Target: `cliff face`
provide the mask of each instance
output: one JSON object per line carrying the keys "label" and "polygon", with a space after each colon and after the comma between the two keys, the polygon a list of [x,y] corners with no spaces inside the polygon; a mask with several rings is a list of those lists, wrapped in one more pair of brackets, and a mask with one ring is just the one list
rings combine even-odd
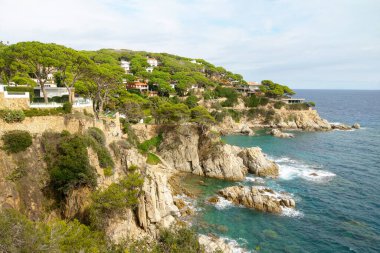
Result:
{"label": "cliff face", "polygon": [[170,166],[180,171],[188,172],[199,175],[223,179],[240,181],[244,179],[248,171],[257,175],[268,176],[278,176],[278,166],[273,162],[267,159],[263,154],[259,148],[241,148],[222,143],[218,135],[212,132],[203,133],[193,124],[165,130],[163,141],[158,149],[161,156]]}
{"label": "cliff face", "polygon": [[[16,209],[33,220],[48,221],[54,218],[69,219],[77,218],[82,219],[86,214],[87,209],[91,203],[91,196],[93,189],[86,187],[77,188],[69,192],[64,202],[58,205],[49,186],[49,175],[44,158],[44,151],[41,145],[41,136],[44,131],[60,132],[64,130],[74,133],[84,133],[88,127],[95,126],[103,130],[106,136],[106,143],[117,140],[121,141],[120,126],[113,120],[107,120],[96,122],[89,119],[68,118],[54,116],[52,117],[42,117],[28,118],[28,124],[8,124],[4,122],[0,122],[1,127],[0,136],[6,131],[15,129],[26,130],[33,134],[33,144],[25,151],[15,154],[8,154],[0,148],[0,209],[7,208]],[[132,165],[137,165],[141,170],[144,176],[144,183],[136,212],[130,209],[125,209],[123,214],[107,218],[105,232],[115,242],[128,238],[155,237],[160,228],[170,226],[180,214],[174,203],[168,180],[174,170],[164,162],[158,165],[148,165],[145,157],[134,148],[124,148],[119,146],[117,155],[112,153],[115,164],[113,175],[109,176],[104,175],[104,170],[100,167],[96,152],[88,147],[88,156],[90,164],[96,171],[98,188],[103,189],[116,182],[126,175],[126,170]]]}
{"label": "cliff face", "polygon": [[316,110],[288,110],[284,108],[280,109],[267,108],[263,107],[254,109],[254,116],[243,115],[238,122],[234,121],[231,117],[227,116],[218,125],[214,127],[215,130],[224,134],[241,134],[252,135],[248,128],[260,128],[264,127],[294,130],[315,131],[327,131],[333,129],[327,120],[321,118]]}

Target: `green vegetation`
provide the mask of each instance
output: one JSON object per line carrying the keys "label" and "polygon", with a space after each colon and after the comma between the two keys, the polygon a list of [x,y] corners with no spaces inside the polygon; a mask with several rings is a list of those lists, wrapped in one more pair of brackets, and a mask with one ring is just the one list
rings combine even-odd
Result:
{"label": "green vegetation", "polygon": [[34,109],[24,110],[23,111],[26,117],[47,116],[62,115],[66,114],[65,113],[62,108],[41,109],[38,109],[32,108]]}
{"label": "green vegetation", "polygon": [[286,105],[286,109],[291,110],[307,110],[310,108],[308,107],[312,107],[307,103],[302,103],[298,104],[288,104]]}
{"label": "green vegetation", "polygon": [[294,91],[287,86],[275,83],[273,81],[269,80],[264,80],[261,82],[262,86],[260,88],[263,93],[265,93],[265,95],[269,97],[276,98],[286,95],[294,95],[295,93]]}
{"label": "green vegetation", "polygon": [[147,163],[151,165],[156,165],[160,163],[161,161],[158,156],[153,153],[148,153],[147,156],[146,164]]}
{"label": "green vegetation", "polygon": [[93,138],[101,145],[105,145],[106,139],[105,135],[101,129],[95,127],[91,127],[87,129],[87,134]]}
{"label": "green vegetation", "polygon": [[267,105],[269,101],[269,99],[265,97],[258,97],[254,94],[253,94],[250,96],[245,98],[244,101],[246,107],[255,108],[253,107],[263,106]]}
{"label": "green vegetation", "polygon": [[135,208],[138,203],[138,199],[142,186],[144,182],[143,178],[137,170],[130,170],[126,177],[122,179],[117,183],[113,183],[107,188],[103,190],[98,190],[93,193],[92,198],[92,204],[90,208],[90,222],[92,226],[97,229],[102,229],[105,224],[104,223],[106,217],[109,217],[114,214],[119,214],[126,208]]}
{"label": "green vegetation", "polygon": [[72,104],[70,102],[67,102],[63,103],[62,109],[64,113],[68,114],[72,112]]}
{"label": "green vegetation", "polygon": [[28,147],[32,145],[32,137],[28,131],[17,130],[13,130],[11,131],[5,132],[2,137],[2,140],[4,144],[3,147],[4,151],[5,150],[9,153],[17,153],[23,151],[25,151]]}
{"label": "green vegetation", "polygon": [[137,146],[139,150],[143,153],[147,153],[147,152],[152,150],[158,147],[162,141],[162,134],[160,134],[150,139],[145,141]]}
{"label": "green vegetation", "polygon": [[56,220],[49,222],[34,222],[12,209],[3,209],[0,213],[0,251],[3,252],[64,252],[107,252],[107,246],[102,233],[96,231],[92,231],[86,226],[80,223],[76,220],[68,222],[60,220]]}
{"label": "green vegetation", "polygon": [[280,101],[276,101],[274,104],[274,108],[276,109],[280,109],[286,105],[284,102]]}
{"label": "green vegetation", "polygon": [[215,90],[215,96],[218,97],[223,97],[228,98],[220,104],[224,107],[231,107],[235,105],[237,103],[238,99],[238,93],[232,88],[228,88],[220,86],[218,86]]}
{"label": "green vegetation", "polygon": [[0,116],[5,122],[10,123],[21,122],[25,119],[25,115],[26,116],[22,110],[0,110]]}
{"label": "green vegetation", "polygon": [[96,184],[96,176],[94,170],[90,165],[87,150],[88,141],[85,136],[77,135],[67,135],[67,133],[61,134],[51,133],[45,132],[42,137],[42,143],[45,154],[45,161],[46,161],[50,176],[51,185],[55,192],[59,194],[60,198],[64,198],[70,189],[85,185],[93,188]]}

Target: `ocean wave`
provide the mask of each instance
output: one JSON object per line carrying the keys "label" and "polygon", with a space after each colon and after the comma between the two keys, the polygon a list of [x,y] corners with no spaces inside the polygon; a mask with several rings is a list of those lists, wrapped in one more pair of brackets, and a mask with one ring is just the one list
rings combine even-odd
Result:
{"label": "ocean wave", "polygon": [[250,182],[260,184],[265,184],[265,180],[263,178],[251,176],[247,176],[245,179],[246,182]]}
{"label": "ocean wave", "polygon": [[282,211],[281,215],[284,216],[296,218],[300,218],[304,217],[304,214],[300,211],[292,208],[286,207],[281,207]]}
{"label": "ocean wave", "polygon": [[234,206],[234,204],[230,201],[222,197],[218,196],[218,202],[214,205],[218,210],[222,210],[230,208]]}
{"label": "ocean wave", "polygon": [[312,165],[296,160],[286,157],[282,157],[274,160],[279,166],[279,177],[284,180],[290,180],[298,177],[309,181],[320,182],[326,182],[332,179],[337,174],[321,169],[321,166],[317,165]]}
{"label": "ocean wave", "polygon": [[242,249],[242,245],[247,244],[247,240],[242,238],[237,239],[240,241],[242,241],[242,243],[240,243],[236,240],[226,237],[219,237],[224,240],[227,245],[232,249],[232,253],[250,253],[252,252],[247,250],[243,248]]}

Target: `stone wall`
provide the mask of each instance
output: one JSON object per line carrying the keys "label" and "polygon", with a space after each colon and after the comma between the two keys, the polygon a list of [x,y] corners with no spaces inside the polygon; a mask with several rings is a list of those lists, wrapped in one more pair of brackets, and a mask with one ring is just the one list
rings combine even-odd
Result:
{"label": "stone wall", "polygon": [[32,135],[37,135],[41,134],[46,131],[59,132],[66,130],[71,133],[75,133],[82,132],[86,129],[90,127],[97,127],[103,130],[106,135],[108,142],[111,142],[122,135],[120,125],[118,113],[114,119],[108,118],[102,118],[98,120],[88,117],[82,115],[74,114],[70,114],[65,116],[48,116],[26,117],[24,121],[19,123],[7,123],[0,119],[0,136],[4,134],[4,132],[12,130],[22,130],[29,131]]}
{"label": "stone wall", "polygon": [[29,109],[29,97],[27,98],[6,98],[4,92],[0,92],[0,109]]}

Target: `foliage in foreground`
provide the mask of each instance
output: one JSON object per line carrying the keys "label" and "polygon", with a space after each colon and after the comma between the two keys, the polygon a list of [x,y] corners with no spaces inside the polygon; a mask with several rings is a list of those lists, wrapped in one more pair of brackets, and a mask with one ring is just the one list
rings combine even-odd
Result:
{"label": "foliage in foreground", "polygon": [[23,151],[25,151],[28,147],[32,145],[32,137],[28,131],[17,130],[13,130],[5,133],[2,137],[3,142],[4,144],[3,149],[7,151],[9,153],[17,153]]}
{"label": "foliage in foreground", "polygon": [[68,222],[60,220],[56,220],[51,222],[34,222],[14,210],[6,209],[0,212],[0,252],[73,252],[107,252],[106,243],[102,234],[102,233],[90,230],[87,226],[81,224],[76,220]]}

